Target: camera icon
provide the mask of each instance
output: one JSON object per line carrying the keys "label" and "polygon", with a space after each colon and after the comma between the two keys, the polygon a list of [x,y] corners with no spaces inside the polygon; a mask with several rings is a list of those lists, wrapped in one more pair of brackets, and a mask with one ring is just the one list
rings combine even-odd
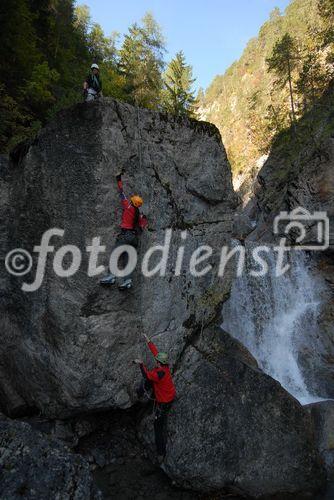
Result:
{"label": "camera icon", "polygon": [[[326,212],[315,212],[311,213],[306,209],[302,207],[298,207],[290,212],[282,211],[279,215],[275,217],[273,227],[273,234],[282,236],[281,243],[287,248],[291,249],[320,251],[318,250],[325,250],[329,247],[330,239],[330,234],[329,219]],[[289,240],[294,242],[294,245],[285,245],[290,234]]]}

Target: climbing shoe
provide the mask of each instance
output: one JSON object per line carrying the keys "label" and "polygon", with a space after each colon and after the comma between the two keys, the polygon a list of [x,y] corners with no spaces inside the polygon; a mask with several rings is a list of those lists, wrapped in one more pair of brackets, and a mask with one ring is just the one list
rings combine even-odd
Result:
{"label": "climbing shoe", "polygon": [[124,290],[132,288],[133,284],[132,279],[130,278],[125,280],[117,287],[121,290]]}
{"label": "climbing shoe", "polygon": [[100,280],[100,284],[103,285],[111,285],[115,284],[116,280],[116,277],[113,275],[111,274]]}

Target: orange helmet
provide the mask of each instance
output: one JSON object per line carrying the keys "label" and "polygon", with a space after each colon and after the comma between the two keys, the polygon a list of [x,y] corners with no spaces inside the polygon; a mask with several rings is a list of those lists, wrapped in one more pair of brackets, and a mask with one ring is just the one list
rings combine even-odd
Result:
{"label": "orange helmet", "polygon": [[130,199],[133,205],[138,208],[143,205],[143,199],[138,195],[132,195]]}

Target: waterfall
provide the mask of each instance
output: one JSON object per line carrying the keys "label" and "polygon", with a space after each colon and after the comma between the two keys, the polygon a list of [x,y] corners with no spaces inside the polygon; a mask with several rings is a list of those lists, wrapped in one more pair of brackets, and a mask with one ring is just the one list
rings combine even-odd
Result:
{"label": "waterfall", "polygon": [[252,255],[251,247],[247,247],[245,269],[242,276],[235,279],[232,289],[230,298],[223,306],[223,321],[222,328],[243,343],[257,360],[262,370],[281,383],[284,388],[303,404],[306,404],[323,399],[317,395],[311,393],[304,375],[300,366],[300,354],[303,348],[316,348],[317,321],[320,310],[322,287],[322,283],[313,276],[307,265],[307,256],[301,251],[294,251],[287,257],[291,266],[289,271],[280,277],[276,277],[276,254],[272,249],[266,258],[269,268],[268,273],[263,277],[254,277],[249,272],[250,268],[256,268]]}

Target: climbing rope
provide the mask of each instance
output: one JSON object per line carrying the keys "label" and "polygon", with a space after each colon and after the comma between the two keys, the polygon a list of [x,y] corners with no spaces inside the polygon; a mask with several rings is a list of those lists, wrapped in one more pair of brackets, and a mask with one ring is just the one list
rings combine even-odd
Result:
{"label": "climbing rope", "polygon": [[[142,287],[140,286],[139,291],[140,291],[139,300],[139,308],[141,331],[139,332],[138,347],[138,352],[140,357],[144,360],[144,356],[146,353],[146,346],[143,346],[143,342],[142,337],[144,325],[143,314],[143,302]],[[139,162],[139,168],[140,174],[142,167],[142,142],[140,120],[140,116],[139,107],[137,103],[136,107],[137,115],[137,124],[136,137],[137,147]],[[139,281],[140,285],[142,284],[142,277],[140,272],[139,274]],[[138,176],[142,180],[142,175]],[[139,247],[142,243],[140,240]],[[142,181],[140,186],[142,188]]]}
{"label": "climbing rope", "polygon": [[137,142],[139,154],[139,167],[141,171],[142,163],[142,152],[141,135],[140,116],[139,110],[139,106],[138,105],[136,106],[137,110],[137,137],[139,138]]}

